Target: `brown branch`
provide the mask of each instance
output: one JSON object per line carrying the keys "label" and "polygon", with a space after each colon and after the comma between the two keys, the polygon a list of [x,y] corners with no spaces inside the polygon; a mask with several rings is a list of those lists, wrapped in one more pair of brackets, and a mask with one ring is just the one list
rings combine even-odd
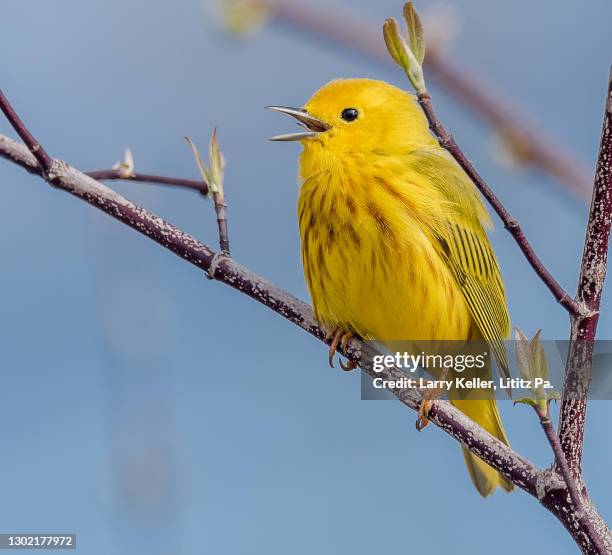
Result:
{"label": "brown branch", "polygon": [[579,492],[564,455],[560,442],[549,414],[543,414],[536,410],[539,418],[541,426],[553,451],[555,457],[555,461],[561,475],[562,475],[575,507],[580,514],[584,514],[584,507],[581,496]]}
{"label": "brown branch", "polygon": [[[227,285],[259,302],[323,342],[326,334],[316,321],[311,309],[307,304],[260,277],[231,258],[215,251],[149,211],[132,203],[114,191],[61,161],[55,159],[46,177],[50,184],[79,198],[161,245],[203,271],[211,278]],[[513,484],[540,500],[548,510],[558,518],[586,553],[595,553],[589,540],[583,533],[575,512],[567,502],[566,490],[554,474],[543,472],[490,434],[447,401],[435,401],[427,417],[436,425],[502,474]],[[360,368],[370,376],[396,381],[405,376],[398,368],[386,368],[381,372],[374,372],[371,362],[373,356],[378,353],[368,344],[353,338],[345,350],[340,346],[339,351],[352,360],[359,361]],[[29,172],[45,178],[45,173],[27,148],[0,134],[0,156],[17,164]],[[601,533],[608,548],[612,550],[612,535],[591,502],[587,499],[585,511],[595,529],[607,531]],[[417,390],[403,389],[391,391],[406,407],[417,411],[421,400]]]}
{"label": "brown branch", "polygon": [[440,145],[450,153],[483,195],[503,222],[505,227],[513,237],[531,266],[559,303],[573,316],[584,314],[582,306],[569,295],[547,269],[541,261],[530,244],[519,223],[507,210],[459,147],[452,136],[437,117],[429,94],[425,92],[418,95],[418,100],[426,116],[432,131],[438,139]]}
{"label": "brown branch", "polygon": [[218,230],[220,251],[225,255],[229,255],[229,244],[227,220],[227,205],[225,204],[223,188],[224,170],[225,161],[220,149],[217,137],[217,131],[215,127],[212,132],[209,147],[208,165],[203,160],[199,151],[190,137],[186,136],[185,139],[193,154],[203,179],[208,187],[209,195],[212,198],[215,211]]}
{"label": "brown branch", "polygon": [[[18,164],[29,172],[41,176],[52,186],[65,191],[95,207],[156,242],[205,272],[210,278],[223,283],[252,298],[324,342],[326,334],[315,319],[311,309],[307,304],[263,279],[221,252],[216,252],[186,233],[147,210],[134,204],[119,194],[60,160],[52,160],[48,170],[44,169],[28,148],[0,135],[0,156]],[[589,500],[585,504],[583,513],[579,514],[568,500],[567,490],[554,473],[543,472],[490,434],[447,401],[435,401],[429,413],[429,419],[472,452],[501,473],[512,483],[538,499],[565,526],[584,553],[601,553],[586,532],[580,518],[587,518],[590,526],[599,533],[607,552],[612,552],[612,533]],[[381,354],[368,344],[353,338],[345,349],[340,346],[340,352],[358,364],[369,376],[397,382],[406,375],[397,368],[385,368],[380,372],[373,370],[372,360],[374,355]],[[413,389],[390,390],[404,405],[416,411],[421,401],[418,391]]]}
{"label": "brown branch", "polygon": [[[606,550],[603,541],[593,523],[588,517],[582,497],[578,487],[577,480],[573,475],[570,469],[565,456],[558,436],[555,431],[554,426],[550,417],[550,409],[549,402],[547,402],[545,412],[536,406],[534,406],[535,411],[538,416],[540,423],[550,445],[555,457],[556,470],[560,473],[563,478],[576,513],[576,517],[591,542],[597,553],[605,554]],[[583,489],[586,497],[586,489]]]}
{"label": "brown branch", "polygon": [[230,253],[230,247],[228,235],[227,214],[227,206],[224,199],[224,194],[217,192],[212,194],[218,228],[219,242],[219,246],[222,253],[229,255]]}
{"label": "brown branch", "polygon": [[[567,150],[557,144],[540,129],[533,129],[515,110],[511,109],[509,99],[501,97],[497,90],[494,94],[490,88],[446,58],[440,50],[430,46],[425,61],[425,70],[440,86],[474,114],[492,126],[520,160],[554,177],[564,186],[583,199],[589,198],[591,190],[591,179],[588,172]],[[272,20],[293,30],[297,30],[309,37],[328,39],[334,43],[367,56],[378,62],[391,62],[378,27],[357,19],[350,13],[322,8],[307,2],[290,2],[286,0],[260,0],[271,9]]]}
{"label": "brown branch", "polygon": [[112,169],[83,172],[87,175],[99,181],[116,180],[133,181],[145,183],[167,185],[194,190],[205,196],[208,196],[208,187],[204,181],[155,175],[138,173],[133,173],[127,174],[120,169]]}
{"label": "brown branch", "polygon": [[566,365],[562,404],[560,414],[559,433],[562,448],[572,473],[576,477],[581,477],[581,468],[584,428],[586,417],[588,391],[590,386],[592,357],[599,316],[600,301],[606,275],[608,246],[612,216],[612,68],[606,98],[600,145],[593,192],[578,284],[577,301],[589,310],[589,316],[572,316],[570,342]]}
{"label": "brown branch", "polygon": [[45,173],[51,168],[52,160],[45,150],[36,140],[24,124],[9,102],[3,91],[0,88],[0,108],[11,125],[36,159]]}

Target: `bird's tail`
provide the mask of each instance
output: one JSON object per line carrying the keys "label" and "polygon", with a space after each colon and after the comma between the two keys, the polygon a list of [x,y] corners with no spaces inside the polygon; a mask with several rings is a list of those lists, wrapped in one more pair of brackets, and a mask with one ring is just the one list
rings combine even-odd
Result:
{"label": "bird's tail", "polygon": [[[473,400],[453,399],[452,404],[502,442],[509,445],[500,417],[495,398]],[[509,492],[515,487],[497,471],[466,449],[462,447],[465,462],[473,484],[483,497],[491,495],[498,486]]]}

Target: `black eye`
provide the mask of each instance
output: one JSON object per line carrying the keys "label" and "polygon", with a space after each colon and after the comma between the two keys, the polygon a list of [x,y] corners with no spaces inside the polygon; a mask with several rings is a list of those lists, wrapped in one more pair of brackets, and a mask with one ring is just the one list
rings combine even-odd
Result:
{"label": "black eye", "polygon": [[358,118],[359,114],[358,110],[354,108],[345,108],[341,114],[342,119],[348,122],[350,122],[354,121]]}

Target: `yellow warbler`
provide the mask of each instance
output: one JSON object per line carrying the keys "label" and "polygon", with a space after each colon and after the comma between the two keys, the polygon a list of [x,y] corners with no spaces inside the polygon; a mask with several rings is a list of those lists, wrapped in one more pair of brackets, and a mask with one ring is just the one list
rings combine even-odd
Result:
{"label": "yellow warbler", "polygon": [[[329,329],[336,331],[333,348],[341,335],[345,338],[354,333],[365,339],[388,340],[486,340],[498,356],[504,359],[502,342],[510,333],[504,288],[497,262],[484,229],[491,226],[489,216],[473,184],[454,160],[430,134],[426,119],[413,96],[384,82],[365,79],[341,79],[325,85],[300,109],[270,107],[296,118],[305,131],[276,137],[272,140],[300,141],[303,146],[299,167],[300,191],[298,209],[304,271],[317,319]],[[508,443],[494,399],[466,400],[457,392],[451,402],[504,443]],[[464,458],[474,485],[484,497],[500,486],[509,491],[513,488],[497,471],[464,449]]]}

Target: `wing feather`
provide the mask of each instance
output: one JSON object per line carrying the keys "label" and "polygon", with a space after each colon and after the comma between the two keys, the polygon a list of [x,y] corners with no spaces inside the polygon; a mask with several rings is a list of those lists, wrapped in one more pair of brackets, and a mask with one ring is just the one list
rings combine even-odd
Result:
{"label": "wing feather", "polygon": [[437,222],[432,229],[438,241],[439,252],[449,268],[465,299],[478,330],[491,347],[503,375],[509,377],[507,353],[503,341],[509,337],[510,323],[507,309],[505,291],[498,263],[484,228],[490,225],[488,215],[474,186],[464,172],[445,151],[422,151],[413,157],[414,166],[436,188],[450,207],[442,216],[442,221]]}
{"label": "wing feather", "polygon": [[475,322],[484,339],[490,344],[504,377],[509,377],[507,353],[503,341],[509,336],[510,326],[505,297],[505,292],[498,265],[483,229],[477,231],[471,230],[456,224],[448,225],[448,235],[440,239],[448,244],[448,248],[444,249],[446,262],[462,292]]}

